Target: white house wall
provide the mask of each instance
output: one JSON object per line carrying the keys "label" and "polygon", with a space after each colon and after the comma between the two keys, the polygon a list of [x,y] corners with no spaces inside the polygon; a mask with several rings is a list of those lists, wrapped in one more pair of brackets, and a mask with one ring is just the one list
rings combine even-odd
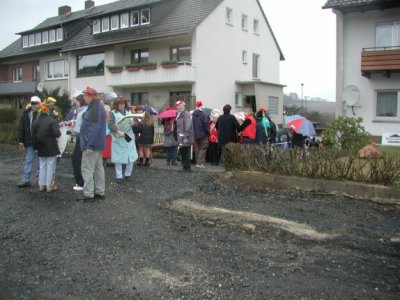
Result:
{"label": "white house wall", "polygon": [[[225,104],[230,103],[235,111],[234,105],[236,86],[235,81],[252,81],[252,53],[260,54],[260,81],[279,83],[279,70],[280,54],[258,4],[256,0],[243,1],[239,0],[225,0],[199,25],[193,37],[192,47],[193,60],[196,67],[196,83],[194,90],[197,97],[202,100],[205,105],[221,109]],[[233,9],[233,25],[226,25],[226,7]],[[241,15],[245,13],[248,17],[248,31],[241,30]],[[253,19],[259,20],[259,36],[253,33]],[[242,63],[242,50],[247,50],[247,64]]]}
{"label": "white house wall", "polygon": [[[376,107],[376,90],[395,89],[399,90],[400,84],[400,75],[393,73],[390,79],[385,77],[380,73],[372,74],[370,78],[361,76],[361,53],[363,48],[375,47],[375,39],[376,23],[400,19],[400,9],[393,9],[389,10],[345,14],[343,17],[343,64],[344,68],[342,81],[344,88],[349,85],[356,85],[360,91],[360,100],[358,104],[354,109],[356,117],[361,116],[364,120],[363,124],[367,131],[376,136],[381,136],[383,133],[400,132],[400,123],[376,121],[375,117]],[[344,105],[344,115],[349,116],[354,116],[352,108]],[[342,99],[337,99],[338,102],[342,102]]]}

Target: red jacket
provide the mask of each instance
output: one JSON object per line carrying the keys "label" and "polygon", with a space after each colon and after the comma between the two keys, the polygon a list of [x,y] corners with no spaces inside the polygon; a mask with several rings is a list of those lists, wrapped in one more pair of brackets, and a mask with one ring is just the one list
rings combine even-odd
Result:
{"label": "red jacket", "polygon": [[250,124],[247,126],[245,128],[242,132],[242,136],[245,137],[250,138],[248,139],[254,140],[256,137],[256,122],[253,116],[254,115],[247,115],[245,121],[246,119],[250,120]]}

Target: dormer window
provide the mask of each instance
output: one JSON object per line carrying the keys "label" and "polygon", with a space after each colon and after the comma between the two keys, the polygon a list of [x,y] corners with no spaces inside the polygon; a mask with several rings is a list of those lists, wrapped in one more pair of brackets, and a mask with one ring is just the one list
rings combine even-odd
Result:
{"label": "dormer window", "polygon": [[93,25],[93,32],[94,34],[99,33],[100,33],[100,19],[94,19],[93,22],[92,27]]}
{"label": "dormer window", "polygon": [[120,18],[121,28],[125,28],[129,27],[129,13],[124,13],[122,14],[121,14]]}
{"label": "dormer window", "polygon": [[102,28],[102,32],[106,32],[110,30],[110,21],[109,17],[105,17],[103,18],[102,18],[101,22]]}
{"label": "dormer window", "polygon": [[115,30],[119,29],[119,15],[115,15],[111,17],[111,30]]}
{"label": "dormer window", "polygon": [[30,34],[29,37],[29,47],[34,46],[35,46],[35,36],[34,34]]}
{"label": "dormer window", "polygon": [[56,40],[58,41],[62,41],[63,39],[63,30],[62,28],[58,28],[56,31]]}
{"label": "dormer window", "polygon": [[48,31],[44,31],[43,33],[42,31],[42,44],[47,44],[48,42],[48,40],[49,36]]}
{"label": "dormer window", "polygon": [[42,41],[41,37],[41,33],[36,33],[35,36],[35,44],[37,45],[41,45]]}
{"label": "dormer window", "polygon": [[22,40],[23,44],[23,48],[29,47],[29,37],[25,35],[26,36],[23,36]]}
{"label": "dormer window", "polygon": [[54,43],[56,38],[56,33],[55,29],[53,29],[49,31],[49,41],[50,43]]}
{"label": "dormer window", "polygon": [[141,11],[141,24],[144,25],[149,24],[150,22],[150,9],[144,9],[142,10]]}
{"label": "dormer window", "polygon": [[139,11],[134,11],[132,12],[131,13],[131,26],[136,26],[140,25],[139,15]]}

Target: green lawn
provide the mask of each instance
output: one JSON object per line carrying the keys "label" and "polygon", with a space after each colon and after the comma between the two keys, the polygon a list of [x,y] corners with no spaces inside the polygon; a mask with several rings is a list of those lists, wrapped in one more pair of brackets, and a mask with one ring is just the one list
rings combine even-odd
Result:
{"label": "green lawn", "polygon": [[385,153],[390,154],[399,154],[400,156],[400,147],[392,146],[378,146],[378,149]]}

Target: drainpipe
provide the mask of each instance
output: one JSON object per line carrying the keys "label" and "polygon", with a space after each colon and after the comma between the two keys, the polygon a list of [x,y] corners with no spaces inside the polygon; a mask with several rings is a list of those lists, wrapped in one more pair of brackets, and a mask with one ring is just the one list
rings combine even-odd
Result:
{"label": "drainpipe", "polygon": [[344,29],[343,14],[337,10],[332,10],[336,15],[336,108],[335,113],[336,117],[345,115],[343,96],[344,82]]}

